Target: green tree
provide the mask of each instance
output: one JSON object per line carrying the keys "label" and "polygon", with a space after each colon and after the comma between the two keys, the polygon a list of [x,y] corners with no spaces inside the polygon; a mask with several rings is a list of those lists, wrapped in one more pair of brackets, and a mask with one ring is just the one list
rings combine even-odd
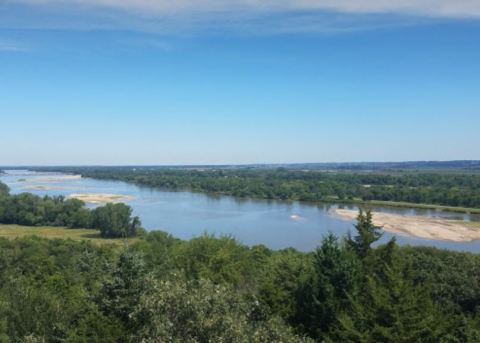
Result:
{"label": "green tree", "polygon": [[314,272],[309,279],[298,292],[298,300],[296,321],[300,328],[311,336],[321,340],[328,332],[340,313],[349,303],[348,293],[353,295],[357,293],[360,270],[359,262],[354,254],[340,245],[337,237],[331,233],[323,239],[320,247],[316,249],[313,262]]}
{"label": "green tree", "polygon": [[132,317],[141,327],[134,336],[134,342],[156,343],[167,342],[262,342],[304,342],[309,341],[293,335],[289,329],[277,319],[259,320],[255,315],[259,302],[244,300],[235,291],[226,286],[216,285],[209,281],[202,279],[194,281],[186,281],[175,276],[167,281],[150,280],[147,292],[142,296],[135,312]]}
{"label": "green tree", "polygon": [[0,196],[6,196],[8,195],[10,190],[8,186],[5,184],[1,182],[0,183]]}
{"label": "green tree", "polygon": [[100,230],[102,237],[131,237],[136,235],[141,226],[140,218],[136,217],[132,218],[132,209],[128,206],[122,203],[116,204],[108,204],[104,206],[96,208],[93,215],[93,226]]}
{"label": "green tree", "polygon": [[369,342],[405,343],[420,342],[427,343],[441,342],[445,335],[444,326],[445,328],[444,317],[432,300],[427,286],[414,284],[410,263],[401,261],[397,256],[392,263],[386,265],[382,275],[368,275],[365,287],[360,294],[349,294],[350,306],[339,316],[336,324],[332,330],[328,341],[334,342],[371,343]]}
{"label": "green tree", "polygon": [[304,254],[292,249],[285,249],[285,250],[274,253],[267,257],[259,267],[261,275],[258,282],[258,292],[260,301],[267,305],[271,312],[289,322],[294,320],[297,305],[296,298],[302,286],[311,275],[313,271],[311,260],[311,255]]}
{"label": "green tree", "polygon": [[202,236],[194,238],[177,247],[174,253],[177,266],[184,271],[187,277],[197,279],[203,278],[208,279],[216,283],[228,283],[243,289],[251,289],[254,283],[253,276],[254,272],[251,267],[253,261],[249,249],[230,236],[224,236],[217,238],[212,235],[204,234]]}
{"label": "green tree", "polygon": [[103,283],[98,300],[101,309],[105,315],[112,315],[122,321],[126,327],[131,329],[131,325],[130,316],[143,293],[145,289],[145,281],[146,273],[145,264],[141,255],[127,247],[120,255],[116,266],[110,277]]}
{"label": "green tree", "polygon": [[357,219],[357,223],[355,227],[357,234],[353,237],[351,237],[350,232],[347,238],[347,243],[350,248],[362,259],[366,257],[371,249],[371,245],[382,237],[381,228],[373,224],[373,220],[371,211],[369,210],[364,214],[360,208],[359,213]]}

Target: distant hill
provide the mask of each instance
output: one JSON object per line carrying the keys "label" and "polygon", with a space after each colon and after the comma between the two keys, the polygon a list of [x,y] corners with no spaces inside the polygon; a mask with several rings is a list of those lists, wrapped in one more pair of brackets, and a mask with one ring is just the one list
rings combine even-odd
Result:
{"label": "distant hill", "polygon": [[287,164],[282,166],[288,169],[324,170],[379,170],[398,169],[405,170],[428,169],[457,169],[480,170],[480,160],[459,160],[455,161],[417,161],[395,162],[357,162],[335,163],[316,163],[294,164]]}
{"label": "distant hill", "polygon": [[132,165],[116,166],[51,166],[47,167],[43,166],[0,167],[0,173],[2,173],[2,169],[27,169],[41,171],[80,172],[80,170],[117,169],[130,170],[134,169],[143,170],[148,169],[152,170],[161,169],[195,169],[199,170],[203,169],[207,170],[216,169],[274,169],[281,168],[291,170],[319,170],[358,171],[411,170],[463,170],[480,171],[480,160],[456,160],[452,161],[416,161],[394,162],[354,162],[328,163],[296,163],[274,164],[211,165],[142,165],[136,166]]}

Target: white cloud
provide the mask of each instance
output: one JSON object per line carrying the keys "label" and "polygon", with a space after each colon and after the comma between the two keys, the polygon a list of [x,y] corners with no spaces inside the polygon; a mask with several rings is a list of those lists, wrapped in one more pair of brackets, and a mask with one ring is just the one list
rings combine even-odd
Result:
{"label": "white cloud", "polygon": [[253,35],[295,33],[345,33],[357,31],[384,29],[392,27],[419,25],[445,20],[480,19],[480,0],[228,0],[64,0],[0,0],[0,29],[101,30],[122,30],[161,34],[172,34],[205,30]]}
{"label": "white cloud", "polygon": [[480,17],[480,0],[475,0],[12,0],[7,3],[24,3],[42,6],[54,5],[65,7],[73,6],[111,8],[125,10],[154,15],[165,14],[172,15],[193,12],[202,13],[229,12],[238,13],[238,11],[269,12],[302,11],[325,10],[346,13],[384,13],[403,14],[436,17]]}

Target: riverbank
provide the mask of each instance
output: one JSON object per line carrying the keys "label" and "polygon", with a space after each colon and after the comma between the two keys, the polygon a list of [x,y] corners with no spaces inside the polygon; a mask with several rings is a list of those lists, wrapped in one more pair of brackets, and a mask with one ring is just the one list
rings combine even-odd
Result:
{"label": "riverbank", "polygon": [[[379,212],[373,212],[373,221],[374,225],[382,227],[386,231],[396,234],[411,236],[424,239],[443,240],[458,242],[470,242],[476,240],[480,240],[480,223],[476,222],[467,222],[456,220],[451,220],[439,218],[435,218],[420,216],[410,216]],[[354,220],[358,217],[358,212],[354,210],[340,209],[336,209],[334,214],[343,219],[350,220]]]}
{"label": "riverbank", "polygon": [[[381,206],[397,208],[426,209],[438,211],[443,211],[468,214],[480,214],[480,209],[476,208],[458,207],[441,205],[404,202],[386,201],[376,200],[364,201],[359,199],[349,200],[341,200],[337,198],[325,198],[320,201],[307,201],[296,199],[289,199],[269,198],[245,196],[234,196],[230,194],[221,192],[207,192],[196,190],[187,189],[183,190],[176,190],[172,189],[155,187],[151,187],[162,191],[175,192],[189,192],[214,196],[222,196],[231,197],[248,200],[267,200],[292,202],[297,201],[303,203],[317,204],[322,203],[349,204],[359,206]],[[73,194],[69,197],[73,197],[88,203],[126,202],[134,199],[131,197],[122,195],[106,194]],[[123,181],[124,182],[133,184],[142,187],[146,186],[142,184],[133,182]]]}
{"label": "riverbank", "polygon": [[[164,187],[148,186],[142,183],[119,179],[110,179],[106,178],[106,180],[120,181],[136,185],[140,187],[151,187],[162,191],[175,192],[187,192],[203,194],[214,196],[224,196],[248,200],[268,200],[277,201],[298,202],[310,204],[328,203],[341,204],[348,204],[358,206],[381,206],[397,208],[425,209],[430,210],[469,214],[480,214],[480,208],[459,207],[442,205],[418,203],[390,201],[374,200],[365,201],[360,199],[343,200],[332,196],[323,198],[318,201],[309,201],[296,198],[290,199],[262,197],[240,196],[220,191],[214,192],[208,192],[189,188],[181,189],[175,189]],[[99,180],[105,180],[104,178],[94,178],[88,175],[88,177]]]}
{"label": "riverbank", "polygon": [[209,195],[210,196],[221,196],[230,197],[238,199],[249,200],[281,201],[284,202],[298,202],[306,204],[314,204],[314,205],[323,203],[328,204],[344,204],[353,205],[361,207],[378,206],[397,208],[422,209],[440,211],[468,214],[480,214],[480,208],[459,207],[442,205],[404,202],[373,200],[366,201],[359,199],[347,200],[343,200],[336,197],[327,197],[317,201],[302,200],[297,198],[291,199],[261,197],[243,196],[234,195],[220,191],[216,192],[209,192],[187,188],[183,189],[173,189],[166,187],[146,186],[145,184],[137,182],[126,181],[119,179],[114,179],[92,178],[99,180],[106,180],[126,182],[141,187],[150,187],[160,191],[175,192],[186,192]]}
{"label": "riverbank", "polygon": [[[220,176],[216,175],[214,171],[210,171],[209,182],[220,182],[218,186],[213,188],[217,190],[212,192],[210,186],[207,190],[203,185],[203,179],[197,174],[185,174],[185,171],[177,170],[177,174],[173,173],[166,174],[159,170],[155,172],[150,170],[142,175],[141,169],[123,170],[117,172],[110,170],[105,171],[97,170],[90,170],[83,168],[54,168],[55,172],[67,172],[69,177],[79,177],[100,180],[121,181],[143,187],[155,188],[161,191],[178,192],[189,192],[205,194],[215,196],[230,196],[241,199],[272,200],[309,203],[315,204],[322,203],[328,203],[349,204],[359,206],[385,206],[398,208],[426,209],[431,210],[470,214],[480,214],[480,207],[468,207],[423,203],[417,203],[401,201],[367,200],[362,200],[359,193],[347,199],[336,194],[325,195],[315,200],[307,200],[310,196],[308,192],[304,194],[301,189],[292,190],[293,194],[287,197],[279,196],[275,192],[275,188],[260,192],[248,192],[244,194],[236,192],[227,184],[223,185],[224,180],[243,177],[252,178],[252,174],[243,175],[241,170],[234,170],[226,171]],[[365,188],[370,188],[369,184],[357,182]],[[279,176],[272,175],[279,181],[286,181]],[[404,186],[404,190],[410,190],[415,187]],[[248,180],[243,180],[246,186],[250,185]],[[264,182],[260,177],[253,181]],[[458,184],[459,180],[452,180],[453,184]],[[353,173],[351,177],[357,177],[357,173]],[[382,173],[379,177],[386,177]],[[304,180],[300,178],[299,181],[308,182]],[[321,179],[321,183],[327,181]],[[413,176],[409,172],[409,177]],[[232,175],[223,175],[227,173]],[[433,185],[435,180],[432,180]]]}

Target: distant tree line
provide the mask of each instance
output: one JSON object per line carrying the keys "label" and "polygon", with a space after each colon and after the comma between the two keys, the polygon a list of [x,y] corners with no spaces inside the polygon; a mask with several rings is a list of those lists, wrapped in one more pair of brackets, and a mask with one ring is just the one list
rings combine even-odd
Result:
{"label": "distant tree line", "polygon": [[55,168],[55,170],[79,173],[83,176],[99,179],[119,180],[142,185],[172,190],[185,190],[254,198],[311,201],[382,201],[405,202],[420,204],[430,204],[461,207],[480,208],[480,173],[426,172],[346,172],[300,171],[281,169],[188,169],[105,167],[106,168]]}
{"label": "distant tree line", "polygon": [[366,342],[415,343],[480,342],[480,255],[419,247],[399,247],[393,240],[383,245],[372,247],[382,234],[373,224],[369,213],[361,213],[353,234],[342,238],[329,234],[320,243],[316,250],[305,254],[292,249],[273,251],[261,245],[248,247],[229,237],[216,237],[206,234],[187,241],[176,239],[163,232],[149,232],[125,248],[106,245],[98,246],[85,242],[28,238],[12,240],[0,239],[0,342],[201,342]]}
{"label": "distant tree line", "polygon": [[89,228],[99,230],[103,237],[128,237],[135,236],[141,228],[141,223],[138,217],[132,217],[132,209],[128,206],[124,204],[110,204],[92,209],[86,208],[82,201],[75,199],[66,199],[64,196],[44,197],[37,196],[30,193],[23,193],[15,195],[11,195],[7,186],[0,182],[0,223],[5,224],[15,224],[29,226],[57,226],[73,228]]}

